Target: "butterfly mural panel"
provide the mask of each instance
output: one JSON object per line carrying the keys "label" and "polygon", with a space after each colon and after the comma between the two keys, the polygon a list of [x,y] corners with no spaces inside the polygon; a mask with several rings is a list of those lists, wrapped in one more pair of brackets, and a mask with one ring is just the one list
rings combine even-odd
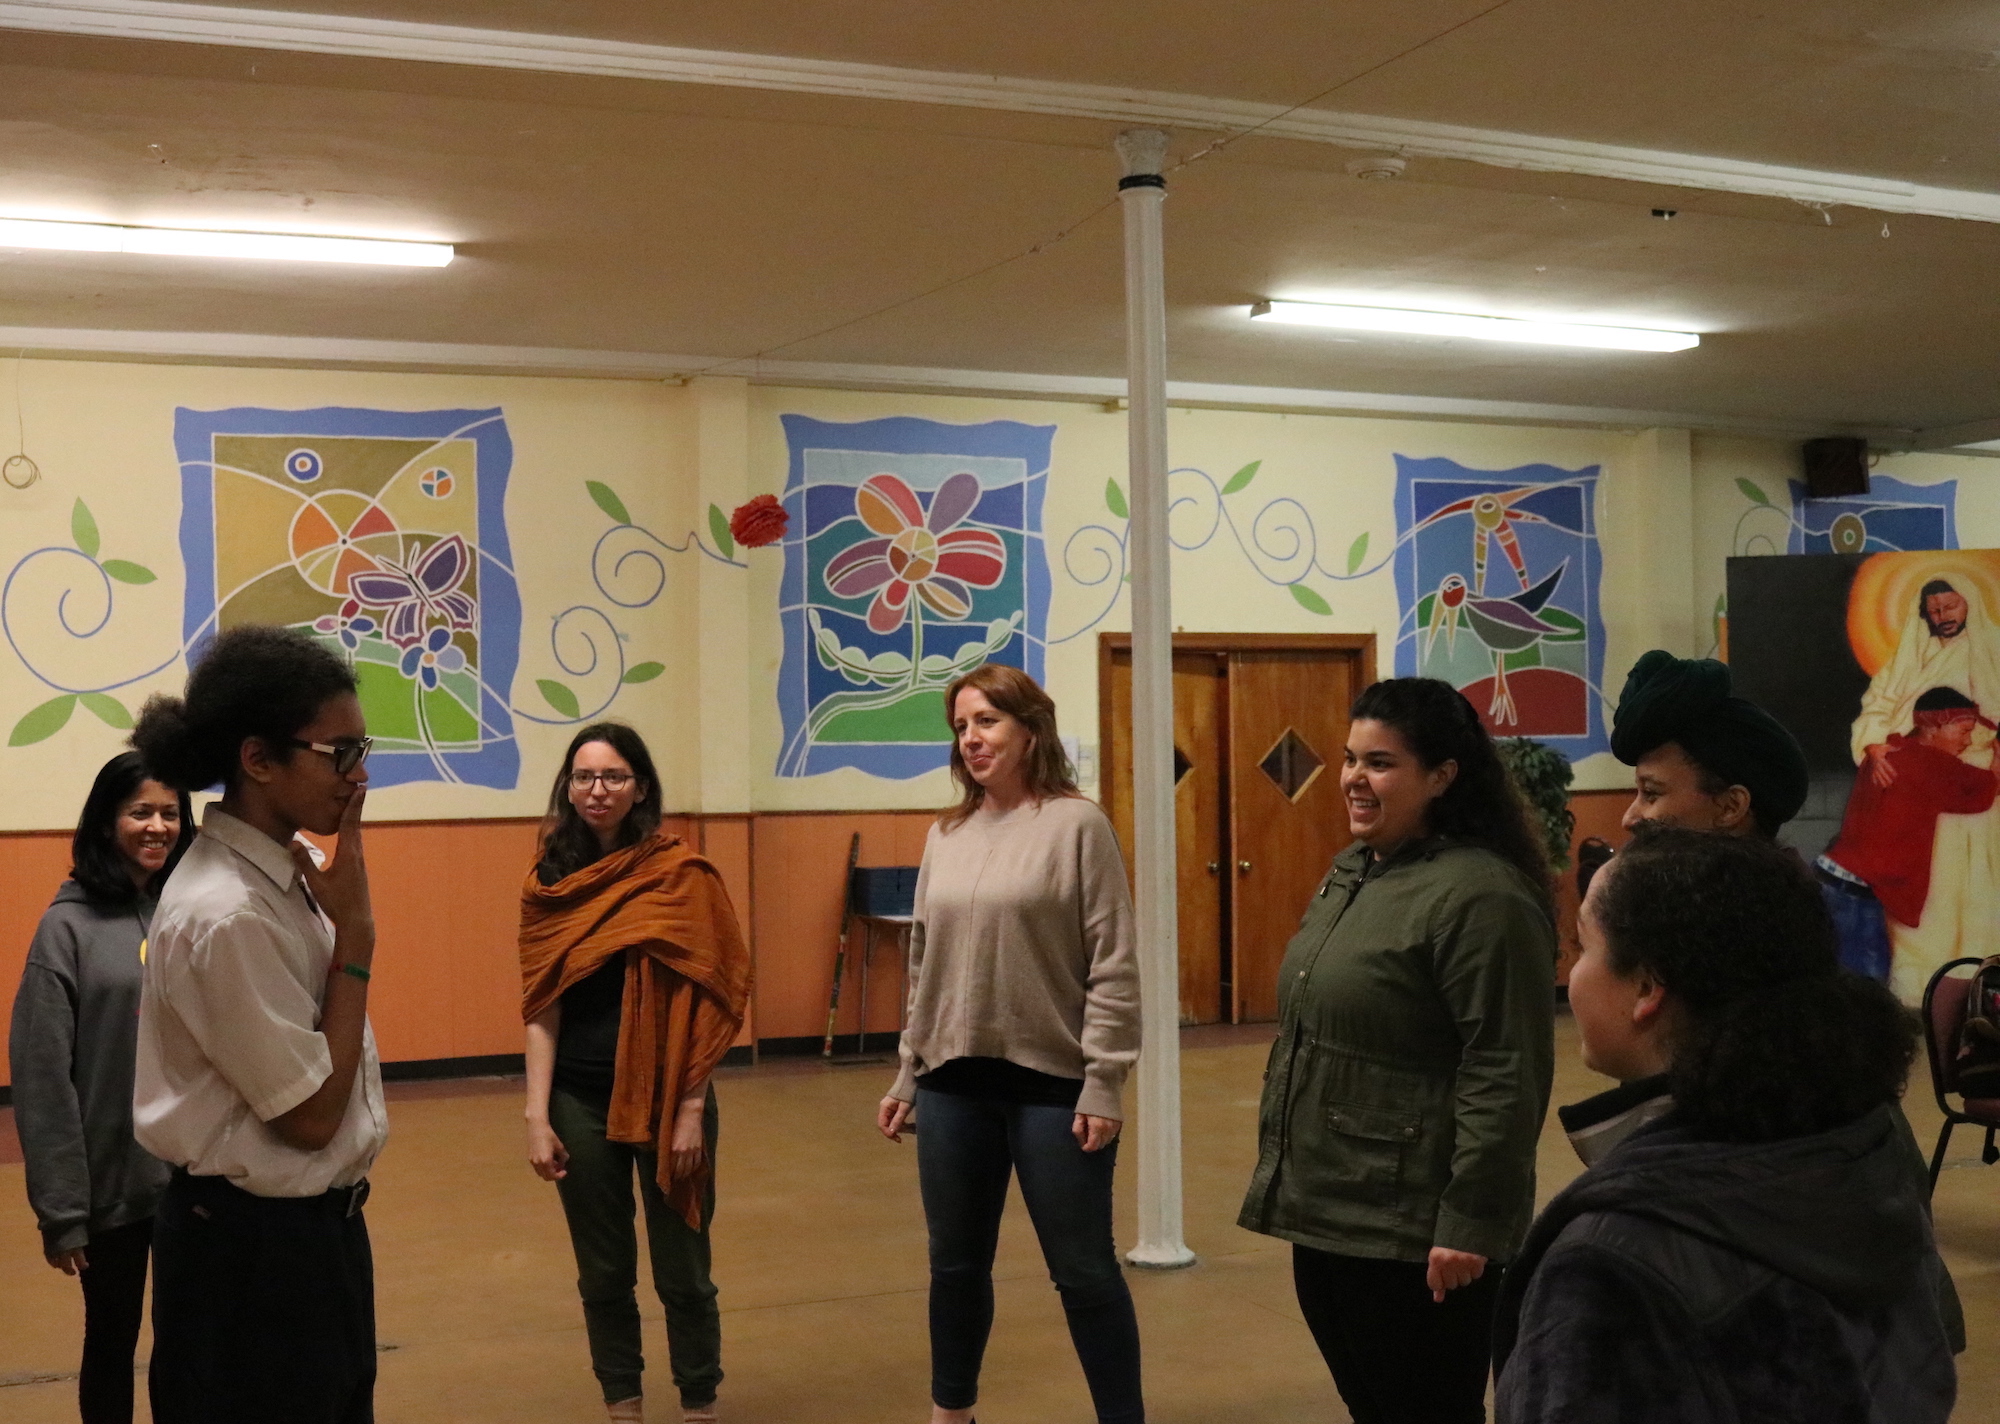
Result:
{"label": "butterfly mural panel", "polygon": [[503,514],[512,449],[501,410],[380,411],[350,408],[198,411],[176,412],[176,442],[183,482],[182,551],[188,574],[183,633],[191,658],[218,630],[261,622],[301,628],[325,643],[353,666],[375,750],[369,763],[372,784],[437,781],[512,788],[520,760],[508,703],[519,650],[520,610]]}
{"label": "butterfly mural panel", "polygon": [[1394,660],[1397,674],[1441,678],[1461,690],[1495,736],[1532,736],[1575,760],[1609,748],[1602,698],[1604,635],[1601,617],[1601,558],[1595,522],[1595,494],[1600,467],[1566,470],[1543,464],[1493,471],[1468,468],[1448,458],[1397,456],[1395,573],[1401,617]]}

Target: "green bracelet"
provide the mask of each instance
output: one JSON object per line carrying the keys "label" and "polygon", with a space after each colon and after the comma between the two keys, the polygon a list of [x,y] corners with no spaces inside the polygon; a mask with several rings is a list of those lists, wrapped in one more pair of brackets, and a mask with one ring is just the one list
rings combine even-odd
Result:
{"label": "green bracelet", "polygon": [[369,981],[371,977],[370,971],[366,968],[352,963],[344,963],[339,966],[339,972],[350,976],[365,983]]}

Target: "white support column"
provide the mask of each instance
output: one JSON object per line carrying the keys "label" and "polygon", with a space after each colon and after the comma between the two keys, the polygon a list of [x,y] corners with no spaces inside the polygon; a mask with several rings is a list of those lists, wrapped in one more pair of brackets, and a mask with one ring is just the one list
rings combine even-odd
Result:
{"label": "white support column", "polygon": [[1132,613],[1134,845],[1137,931],[1141,969],[1144,1047],[1137,1066],[1139,1242],[1126,1257],[1135,1266],[1176,1267],[1194,1263],[1183,1237],[1178,976],[1177,889],[1174,800],[1172,670],[1167,481],[1162,223],[1167,134],[1140,128],[1120,134],[1116,146],[1126,173],[1119,186],[1124,218],[1128,361],[1131,609]]}

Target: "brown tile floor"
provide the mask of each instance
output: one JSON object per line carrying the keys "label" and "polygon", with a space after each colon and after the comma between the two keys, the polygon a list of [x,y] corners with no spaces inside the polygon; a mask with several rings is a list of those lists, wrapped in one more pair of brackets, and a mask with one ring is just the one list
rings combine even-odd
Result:
{"label": "brown tile floor", "polygon": [[[888,1076],[884,1067],[779,1063],[725,1074],[722,1202],[715,1230],[727,1349],[726,1417],[738,1424],[894,1424],[925,1419],[924,1262],[912,1153],[875,1138],[868,1119]],[[383,1364],[377,1411],[384,1424],[551,1424],[602,1419],[587,1364],[566,1239],[552,1189],[534,1180],[521,1158],[517,1084],[488,1082],[400,1087],[393,1094],[394,1139],[378,1170],[369,1215],[376,1246]],[[1135,1273],[1153,1419],[1163,1424],[1346,1419],[1290,1298],[1285,1248],[1231,1224],[1252,1157],[1251,1125],[1263,1056],[1261,1031],[1193,1031],[1185,1060],[1188,1238],[1201,1264],[1181,1273]],[[73,1283],[42,1265],[22,1202],[19,1165],[0,1165],[0,1422],[73,1420],[73,1381],[53,1377],[74,1369],[81,1308]],[[998,1317],[980,1410],[987,1423],[1086,1424],[1091,1415],[1058,1308],[1017,1201],[1011,1209],[998,1264]],[[1938,1231],[1968,1307],[1976,1350],[1963,1361],[1961,1424],[2000,1424],[2000,1181],[2000,1169],[1976,1165],[1977,1137],[1961,1133],[1937,1197]],[[1598,1085],[1575,1061],[1573,1028],[1561,1024],[1557,1101],[1574,1101]],[[1543,1192],[1553,1192],[1578,1169],[1558,1133],[1543,1138]],[[1917,1132],[1928,1147],[1939,1123],[1926,1091],[1909,1103]],[[662,1365],[665,1351],[657,1304],[647,1307],[648,1353]],[[1122,1173],[1121,1221],[1130,1221],[1133,1172]],[[654,1419],[672,1417],[663,1373]]]}

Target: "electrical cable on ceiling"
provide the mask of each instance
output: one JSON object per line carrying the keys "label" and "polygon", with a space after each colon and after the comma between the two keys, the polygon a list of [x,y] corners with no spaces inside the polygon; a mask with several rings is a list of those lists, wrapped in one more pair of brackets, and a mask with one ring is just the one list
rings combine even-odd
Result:
{"label": "electrical cable on ceiling", "polygon": [[[712,374],[734,366],[757,362],[774,354],[882,316],[1053,249],[1095,219],[1119,204],[1115,197],[1095,207],[1058,231],[1022,250],[865,313],[741,357],[731,358],[685,373],[684,377]],[[1497,0],[1484,8],[1371,65],[1328,86],[1257,123],[1228,133],[1174,164],[1167,171],[1170,175],[1214,156],[1231,145],[1438,42],[1514,2]]]}

